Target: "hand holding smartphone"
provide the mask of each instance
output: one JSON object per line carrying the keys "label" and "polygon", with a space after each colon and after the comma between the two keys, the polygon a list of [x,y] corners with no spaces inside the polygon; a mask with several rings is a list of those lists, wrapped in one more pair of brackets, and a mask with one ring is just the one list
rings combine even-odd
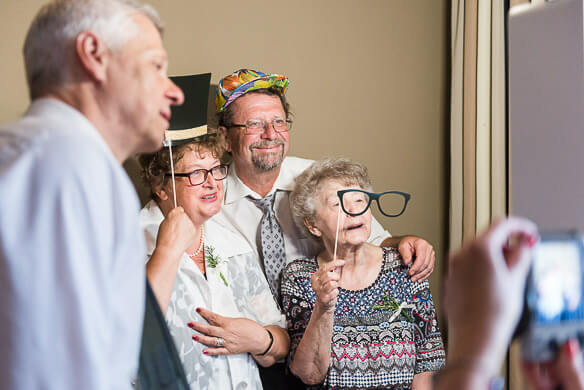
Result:
{"label": "hand holding smartphone", "polygon": [[532,265],[526,284],[524,311],[516,333],[521,339],[522,358],[527,361],[548,361],[554,359],[559,348],[569,339],[577,339],[584,345],[584,245],[583,238],[580,234],[573,232],[541,233],[541,239],[534,249]]}

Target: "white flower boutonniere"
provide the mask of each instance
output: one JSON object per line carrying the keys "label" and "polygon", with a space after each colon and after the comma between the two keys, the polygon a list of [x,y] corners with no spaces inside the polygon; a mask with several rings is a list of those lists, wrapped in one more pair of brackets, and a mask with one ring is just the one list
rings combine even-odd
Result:
{"label": "white flower boutonniere", "polygon": [[[215,249],[213,246],[209,245],[205,247],[205,258],[209,267],[214,269],[217,268],[223,264],[226,264],[227,261],[222,259],[219,255],[215,254]],[[223,281],[226,286],[228,286],[226,279],[221,271],[219,271],[219,275]]]}
{"label": "white flower boutonniere", "polygon": [[382,298],[381,301],[376,304],[372,305],[371,309],[384,310],[390,310],[394,311],[388,322],[392,322],[401,314],[405,317],[407,321],[413,323],[413,319],[410,314],[403,309],[415,309],[415,305],[409,304],[406,302],[398,303],[398,301],[393,297],[386,292]]}

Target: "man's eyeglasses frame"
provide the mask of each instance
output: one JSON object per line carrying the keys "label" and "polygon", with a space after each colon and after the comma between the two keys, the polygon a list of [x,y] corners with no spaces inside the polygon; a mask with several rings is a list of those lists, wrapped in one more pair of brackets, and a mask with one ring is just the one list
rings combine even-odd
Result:
{"label": "man's eyeglasses frame", "polygon": [[[245,135],[255,135],[264,133],[268,129],[268,125],[271,125],[275,132],[280,133],[287,132],[291,130],[293,121],[289,119],[283,119],[277,118],[270,121],[255,119],[248,120],[245,124],[232,124],[228,126],[228,128],[235,127],[241,127],[245,128]],[[260,126],[251,125],[251,122],[260,122]],[[279,123],[281,124],[276,125],[276,121],[283,121]],[[280,128],[280,125],[284,125],[284,128]]]}

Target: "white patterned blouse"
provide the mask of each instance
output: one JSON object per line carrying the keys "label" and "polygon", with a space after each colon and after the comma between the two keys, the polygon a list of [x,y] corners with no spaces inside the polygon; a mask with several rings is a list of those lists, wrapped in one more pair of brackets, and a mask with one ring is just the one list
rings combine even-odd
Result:
{"label": "white patterned blouse", "polygon": [[[201,353],[205,346],[192,340],[194,332],[187,324],[192,321],[206,322],[196,311],[196,307],[202,307],[224,316],[235,317],[244,317],[255,321],[264,326],[274,324],[285,328],[285,317],[279,310],[266,281],[264,274],[257,262],[256,255],[244,239],[214,222],[212,218],[205,223],[205,248],[212,247],[223,263],[216,268],[206,267],[206,278],[195,264],[187,255],[183,254],[166,316],[166,320],[184,366],[188,381],[192,389],[262,389],[257,364],[249,354],[241,354],[225,356],[208,356]],[[141,211],[141,222],[146,236],[147,252],[150,257],[154,249],[159,226],[164,217],[160,209],[155,202],[151,201]],[[225,281],[221,278],[220,273],[225,277]]]}

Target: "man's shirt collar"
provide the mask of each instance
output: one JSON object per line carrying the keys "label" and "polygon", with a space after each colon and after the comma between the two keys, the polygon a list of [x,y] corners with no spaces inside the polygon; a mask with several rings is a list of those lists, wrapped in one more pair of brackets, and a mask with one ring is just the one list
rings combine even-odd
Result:
{"label": "man's shirt collar", "polygon": [[[248,196],[257,199],[261,199],[262,197],[242,182],[237,175],[236,171],[235,164],[231,164],[228,176],[227,176],[225,185],[224,204],[230,204]],[[268,194],[272,193],[279,190],[284,191],[292,191],[294,184],[295,174],[288,167],[288,159],[285,158],[280,168],[279,174],[272,188]]]}

